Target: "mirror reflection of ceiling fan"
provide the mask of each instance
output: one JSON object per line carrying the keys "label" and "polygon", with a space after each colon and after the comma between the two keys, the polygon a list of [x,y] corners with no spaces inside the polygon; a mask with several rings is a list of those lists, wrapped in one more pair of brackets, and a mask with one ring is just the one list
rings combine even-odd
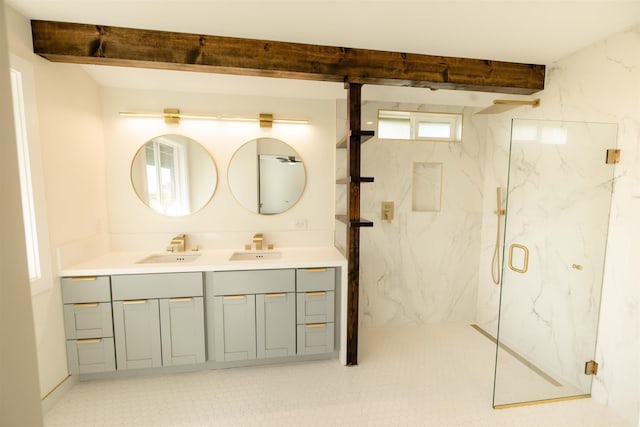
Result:
{"label": "mirror reflection of ceiling fan", "polygon": [[285,163],[301,163],[301,160],[296,158],[295,156],[290,156],[286,157],[276,157],[280,162]]}

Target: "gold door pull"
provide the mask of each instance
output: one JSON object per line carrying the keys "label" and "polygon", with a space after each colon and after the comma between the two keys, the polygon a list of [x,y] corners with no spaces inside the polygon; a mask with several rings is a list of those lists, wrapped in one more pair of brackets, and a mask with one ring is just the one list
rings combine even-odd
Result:
{"label": "gold door pull", "polygon": [[328,269],[324,268],[307,268],[306,271],[311,273],[316,272],[324,272]]}
{"label": "gold door pull", "polygon": [[147,300],[127,300],[122,302],[123,305],[132,305],[141,304],[145,304],[149,301]]}
{"label": "gold door pull", "polygon": [[269,293],[271,294],[266,294],[266,297],[269,298],[276,298],[281,297],[279,298],[286,297],[287,295],[287,293]]}
{"label": "gold door pull", "polygon": [[189,302],[193,301],[193,298],[191,297],[180,297],[176,298],[171,298],[170,297],[169,302]]}
{"label": "gold door pull", "polygon": [[71,280],[74,281],[93,281],[97,280],[97,276],[81,276],[79,277],[72,277]]}
{"label": "gold door pull", "polygon": [[79,344],[91,344],[100,343],[102,340],[102,338],[94,338],[92,339],[79,339],[75,341]]}
{"label": "gold door pull", "polygon": [[322,328],[326,327],[326,323],[316,323],[312,324],[309,324],[305,325],[307,329],[308,328]]}
{"label": "gold door pull", "polygon": [[309,296],[324,296],[328,293],[325,291],[318,291],[316,292],[306,292],[306,295]]}
{"label": "gold door pull", "polygon": [[582,271],[584,267],[582,266],[584,265],[577,264],[572,264],[572,266],[570,266],[574,269]]}
{"label": "gold door pull", "polygon": [[[514,271],[522,274],[526,273],[528,269],[529,255],[529,250],[526,246],[518,244],[511,244],[509,250],[509,268]],[[513,263],[513,259],[514,249],[520,249],[523,253],[522,267],[516,267]]]}
{"label": "gold door pull", "polygon": [[93,308],[98,307],[98,303],[97,302],[95,303],[79,303],[73,304],[73,307],[76,308]]}

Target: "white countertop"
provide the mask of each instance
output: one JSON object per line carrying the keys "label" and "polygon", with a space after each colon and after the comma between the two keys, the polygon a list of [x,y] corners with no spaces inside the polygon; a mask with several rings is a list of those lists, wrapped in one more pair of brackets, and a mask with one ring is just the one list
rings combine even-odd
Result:
{"label": "white countertop", "polygon": [[85,276],[154,273],[245,270],[291,268],[336,267],[347,267],[347,260],[335,247],[303,247],[299,248],[278,248],[273,251],[282,253],[282,257],[277,259],[271,259],[236,261],[228,260],[234,252],[242,252],[242,250],[204,250],[196,252],[186,251],[185,255],[200,253],[199,257],[192,261],[184,262],[155,263],[137,263],[141,260],[151,255],[177,255],[181,253],[161,252],[111,252],[96,258],[62,269],[60,273],[61,276]]}

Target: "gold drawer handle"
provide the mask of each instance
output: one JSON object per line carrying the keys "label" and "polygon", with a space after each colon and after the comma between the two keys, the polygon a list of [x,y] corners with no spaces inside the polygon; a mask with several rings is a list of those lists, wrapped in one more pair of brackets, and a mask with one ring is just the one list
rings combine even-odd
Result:
{"label": "gold drawer handle", "polygon": [[224,296],[223,299],[228,300],[232,300],[243,299],[247,296],[243,295],[231,295],[227,296]]}
{"label": "gold drawer handle", "polygon": [[307,268],[306,271],[311,273],[316,272],[324,272],[328,270],[325,268]]}
{"label": "gold drawer handle", "polygon": [[76,308],[94,308],[98,306],[98,305],[97,301],[96,303],[79,303],[73,304],[73,307]]}
{"label": "gold drawer handle", "polygon": [[93,281],[97,280],[97,276],[84,276],[82,277],[72,277],[71,280],[74,281]]}
{"label": "gold drawer handle", "polygon": [[269,293],[271,294],[266,294],[267,299],[268,298],[285,297],[287,296],[287,293]]}
{"label": "gold drawer handle", "polygon": [[319,291],[317,292],[307,292],[306,295],[309,296],[324,296],[328,293],[325,291]]}
{"label": "gold drawer handle", "polygon": [[123,305],[128,305],[141,304],[145,304],[149,301],[147,300],[126,300],[128,301],[123,301]]}
{"label": "gold drawer handle", "polygon": [[171,302],[189,302],[193,301],[193,298],[191,297],[182,297],[178,298],[172,298],[168,300]]}
{"label": "gold drawer handle", "polygon": [[306,328],[322,328],[326,327],[326,323],[316,323],[314,324],[308,324],[307,323]]}
{"label": "gold drawer handle", "polygon": [[79,344],[85,344],[100,343],[102,340],[102,338],[95,338],[93,339],[79,339],[75,341]]}
{"label": "gold drawer handle", "polygon": [[583,270],[583,266],[579,264],[572,264],[572,268],[578,270]]}

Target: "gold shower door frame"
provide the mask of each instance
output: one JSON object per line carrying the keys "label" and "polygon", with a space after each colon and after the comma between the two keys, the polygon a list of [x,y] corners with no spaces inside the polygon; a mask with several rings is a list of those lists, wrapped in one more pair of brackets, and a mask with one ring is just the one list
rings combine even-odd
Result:
{"label": "gold shower door frame", "polygon": [[493,404],[494,408],[500,408],[590,396],[593,376],[584,375],[585,362],[594,359],[614,171],[614,167],[605,163],[606,149],[616,147],[617,129],[616,124],[513,119],[512,124],[502,269]]}

